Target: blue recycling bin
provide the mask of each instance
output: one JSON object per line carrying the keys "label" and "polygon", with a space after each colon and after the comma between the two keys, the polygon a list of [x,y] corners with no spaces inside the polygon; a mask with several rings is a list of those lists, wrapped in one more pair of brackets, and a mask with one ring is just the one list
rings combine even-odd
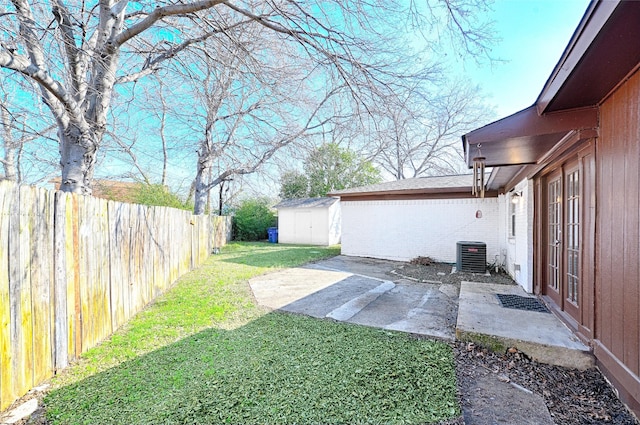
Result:
{"label": "blue recycling bin", "polygon": [[267,229],[268,233],[268,239],[270,243],[277,243],[278,239],[278,228],[276,227],[271,227]]}

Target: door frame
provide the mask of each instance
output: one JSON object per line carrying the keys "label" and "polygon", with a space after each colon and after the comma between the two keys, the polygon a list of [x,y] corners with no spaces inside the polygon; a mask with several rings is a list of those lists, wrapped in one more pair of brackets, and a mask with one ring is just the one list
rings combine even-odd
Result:
{"label": "door frame", "polygon": [[[594,334],[595,318],[595,219],[595,193],[596,176],[594,139],[588,139],[571,147],[554,159],[552,163],[546,164],[534,177],[534,292],[541,297],[552,310],[585,342],[589,343]],[[545,245],[548,241],[547,214],[547,182],[550,177],[560,174],[563,196],[566,189],[564,174],[566,169],[576,170],[576,161],[580,176],[580,231],[579,236],[581,240],[579,266],[579,282],[578,305],[573,311],[567,312],[573,306],[561,296],[552,297],[546,292],[547,254]],[[566,209],[563,202],[563,236],[566,232]],[[563,247],[562,265],[566,271],[566,251]],[[567,277],[563,276],[561,282]]]}
{"label": "door frame", "polygon": [[[543,184],[542,211],[542,258],[543,266],[541,294],[547,297],[561,309],[563,309],[563,303],[564,237],[564,217],[565,213],[564,202],[564,168],[561,166],[544,176],[542,180]],[[556,208],[554,223],[550,221],[551,211],[550,213],[551,203],[549,190],[551,182],[557,182],[556,194],[559,194],[560,200],[555,202]],[[554,257],[556,272],[551,272],[551,257]],[[552,225],[556,227],[553,237],[550,233],[550,228]],[[555,285],[551,285],[551,281],[555,281]]]}
{"label": "door frame", "polygon": [[[583,173],[580,163],[580,159],[576,156],[565,161],[552,171],[543,177],[543,197],[542,208],[545,213],[542,217],[543,236],[542,245],[544,266],[543,275],[542,295],[547,297],[562,311],[570,316],[575,322],[580,323],[581,319],[580,308],[582,301],[582,225],[583,218],[581,205],[583,201],[582,188]],[[571,176],[578,172],[578,192],[576,196],[570,188]],[[578,256],[578,262],[573,262],[573,267],[578,267],[577,274],[570,266],[571,253],[577,251]],[[572,195],[577,199],[578,215],[572,213],[577,204],[570,205]],[[572,249],[572,237],[578,237],[578,249]],[[570,289],[571,283],[575,278],[577,293]],[[578,235],[570,227],[577,224]]]}

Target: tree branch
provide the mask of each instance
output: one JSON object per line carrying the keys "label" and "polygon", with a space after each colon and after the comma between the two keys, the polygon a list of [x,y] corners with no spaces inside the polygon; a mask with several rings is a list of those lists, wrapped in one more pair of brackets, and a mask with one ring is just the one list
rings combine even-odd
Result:
{"label": "tree branch", "polygon": [[193,13],[214,7],[225,2],[224,0],[204,0],[186,4],[173,5],[157,8],[141,21],[127,29],[123,31],[114,38],[114,45],[119,47],[134,37],[146,30],[165,17]]}
{"label": "tree branch", "polygon": [[52,12],[58,24],[62,36],[62,40],[70,69],[72,87],[76,97],[80,92],[80,86],[82,79],[81,71],[78,60],[79,56],[79,50],[76,45],[75,38],[71,21],[71,15],[67,8],[58,0],[53,0]]}
{"label": "tree branch", "polygon": [[[13,54],[8,52],[4,52],[0,51],[0,67],[10,69],[20,73],[34,80],[49,93],[57,99],[65,109],[71,113],[78,113],[78,106],[74,99],[69,95],[61,84],[49,76],[49,74],[41,69],[36,65],[31,63],[26,56]],[[48,102],[46,103],[52,108],[56,107]]]}
{"label": "tree branch", "polygon": [[151,60],[147,60],[144,64],[142,69],[138,72],[117,78],[116,83],[121,84],[133,82],[158,70],[158,65],[164,61],[172,58],[191,45],[203,42],[214,35],[228,31],[242,24],[241,23],[237,23],[228,27],[210,31],[197,38],[187,40],[177,46],[173,46],[165,52],[163,52]]}
{"label": "tree branch", "polygon": [[[0,67],[11,69],[31,78],[40,84],[40,91],[45,102],[58,120],[64,120],[64,111],[69,107],[61,100],[67,97],[66,93],[60,84],[52,79],[46,72],[44,56],[44,50],[35,30],[35,20],[29,3],[25,0],[11,0],[17,12],[17,16],[20,26],[19,33],[24,40],[28,57],[18,54],[12,50],[0,51]],[[57,104],[58,100],[63,104]]]}
{"label": "tree branch", "polygon": [[267,161],[279,150],[292,142],[306,132],[315,128],[322,127],[329,119],[323,121],[313,126],[311,124],[324,105],[334,94],[338,92],[341,87],[338,87],[327,94],[323,100],[318,104],[306,121],[304,126],[294,133],[274,143],[269,149],[262,153],[254,163],[229,169],[222,173],[215,179],[205,186],[204,190],[210,190],[222,181],[232,175],[242,175],[254,173],[263,164]]}

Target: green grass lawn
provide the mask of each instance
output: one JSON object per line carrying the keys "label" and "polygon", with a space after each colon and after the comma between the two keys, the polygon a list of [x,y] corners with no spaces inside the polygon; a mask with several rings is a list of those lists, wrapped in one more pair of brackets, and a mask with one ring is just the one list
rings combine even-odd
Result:
{"label": "green grass lawn", "polygon": [[210,258],[205,265],[182,278],[175,287],[101,345],[87,352],[79,362],[54,381],[54,390],[44,399],[48,418],[54,424],[175,424],[254,423],[289,424],[326,423],[388,423],[419,424],[436,422],[458,416],[453,355],[448,344],[413,338],[405,334],[287,314],[269,312],[255,305],[247,283],[248,278],[279,268],[290,267],[337,254],[338,248],[235,243],[224,248],[222,254]]}

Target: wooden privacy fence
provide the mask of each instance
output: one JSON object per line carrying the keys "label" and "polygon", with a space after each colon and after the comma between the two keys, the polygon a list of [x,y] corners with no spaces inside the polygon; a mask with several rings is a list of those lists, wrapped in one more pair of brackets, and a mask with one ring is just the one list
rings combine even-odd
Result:
{"label": "wooden privacy fence", "polygon": [[164,207],[148,207],[18,185],[4,181],[0,184],[0,412],[34,386],[51,377],[75,358],[107,337],[156,297],[162,293],[180,276],[203,262],[214,247],[220,247],[227,242],[231,226],[229,217],[193,216],[190,212]]}

